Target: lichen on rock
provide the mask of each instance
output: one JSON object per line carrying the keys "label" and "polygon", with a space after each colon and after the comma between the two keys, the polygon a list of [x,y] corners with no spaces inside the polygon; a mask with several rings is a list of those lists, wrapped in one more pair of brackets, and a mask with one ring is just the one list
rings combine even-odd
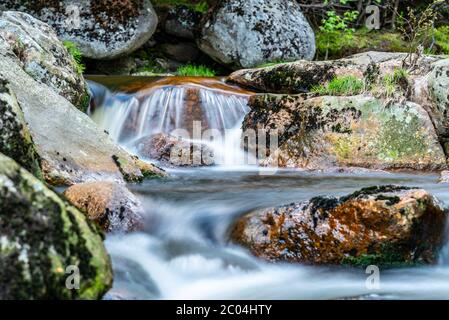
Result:
{"label": "lichen on rock", "polygon": [[[12,160],[0,154],[0,299],[100,299],[112,285],[112,269],[110,259],[104,247],[100,231],[79,211],[62,200],[42,183]],[[74,269],[80,272],[79,290],[72,289],[66,285],[68,277],[72,274]]]}
{"label": "lichen on rock", "polygon": [[[252,111],[245,117],[243,129],[266,130],[268,134],[278,134],[279,147],[262,160],[262,165],[309,169],[326,169],[334,167],[356,167],[387,170],[424,170],[433,171],[446,169],[446,159],[429,115],[421,106],[410,102],[392,102],[388,104],[369,95],[361,95],[346,97],[310,97],[306,95],[289,96],[285,95],[259,95],[251,98],[249,104]],[[267,150],[271,147],[267,144]]]}
{"label": "lichen on rock", "polygon": [[12,158],[33,174],[40,179],[42,179],[42,174],[40,168],[40,160],[35,148],[34,143],[24,118],[22,110],[14,94],[11,90],[6,80],[5,80],[0,77],[0,152]]}

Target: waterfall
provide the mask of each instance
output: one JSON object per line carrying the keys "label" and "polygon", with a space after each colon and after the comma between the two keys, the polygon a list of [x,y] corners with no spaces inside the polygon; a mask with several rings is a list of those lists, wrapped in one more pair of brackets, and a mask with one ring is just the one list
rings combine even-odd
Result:
{"label": "waterfall", "polygon": [[[243,119],[249,110],[247,103],[251,93],[236,87],[228,85],[219,79],[199,78],[183,78],[173,77],[154,81],[133,90],[112,91],[97,82],[88,81],[92,96],[92,102],[89,112],[92,117],[110,136],[114,140],[144,158],[153,158],[135,147],[141,141],[146,145],[150,145],[149,149],[172,143],[174,138],[181,137],[184,142],[199,145],[201,150],[211,150],[214,155],[214,163],[226,166],[244,165],[247,161],[247,156],[241,148],[241,127]],[[163,151],[149,152],[153,157],[155,153],[159,156]],[[161,134],[165,135],[165,140],[161,139]]]}

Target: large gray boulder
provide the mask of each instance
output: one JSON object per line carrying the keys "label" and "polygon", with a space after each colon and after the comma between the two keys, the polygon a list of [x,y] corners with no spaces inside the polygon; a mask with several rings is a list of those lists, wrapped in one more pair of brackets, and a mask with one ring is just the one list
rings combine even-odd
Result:
{"label": "large gray boulder", "polygon": [[85,57],[96,59],[111,59],[128,54],[137,49],[150,39],[157,27],[158,18],[149,0],[135,1],[82,0],[75,1],[71,0],[53,1],[3,0],[0,4],[0,9],[24,11],[45,22],[55,29],[61,39],[75,42]]}
{"label": "large gray boulder", "polygon": [[[23,62],[21,52],[0,32],[0,78],[8,82],[9,95],[14,94],[17,102],[23,112],[24,122],[18,118],[17,122],[26,123],[35,146],[44,179],[52,185],[64,184],[69,185],[93,180],[138,181],[149,175],[157,175],[162,172],[153,166],[145,164],[130,155],[112,141],[87,115],[80,111],[68,100],[58,93],[58,81],[52,82],[40,81],[26,68],[27,64]],[[46,37],[34,37],[34,55],[43,57],[48,56],[49,61],[55,59],[39,49],[49,45],[53,48],[51,52],[57,52],[62,51],[62,43],[56,39],[50,44],[43,44],[50,38]],[[36,20],[27,14],[19,13],[3,13],[2,16],[15,16],[16,24],[24,26],[21,30],[29,30],[28,22],[37,24]],[[49,64],[42,68],[44,74],[53,72],[58,65]],[[50,30],[46,25],[42,24],[42,34]],[[21,113],[13,113],[19,118]]]}
{"label": "large gray boulder", "polygon": [[253,67],[266,62],[281,60],[313,59],[316,49],[314,32],[304,16],[298,3],[294,1],[284,0],[223,0],[211,12],[203,27],[199,43],[200,49],[217,61],[235,68],[248,67]]}
{"label": "large gray boulder", "polygon": [[7,11],[5,12],[0,12],[0,40],[4,46],[14,53],[17,58],[18,62],[26,73],[38,82],[46,85],[60,95],[64,97],[81,110],[86,110],[89,101],[89,97],[86,83],[82,75],[76,71],[76,64],[73,58],[61,44],[54,30],[44,23],[27,14],[13,11]]}
{"label": "large gray boulder", "polygon": [[[9,158],[0,153],[0,299],[100,299],[112,286],[112,271],[111,262],[103,244],[101,232],[80,212],[63,201],[40,181]],[[79,281],[74,277],[77,273]]]}

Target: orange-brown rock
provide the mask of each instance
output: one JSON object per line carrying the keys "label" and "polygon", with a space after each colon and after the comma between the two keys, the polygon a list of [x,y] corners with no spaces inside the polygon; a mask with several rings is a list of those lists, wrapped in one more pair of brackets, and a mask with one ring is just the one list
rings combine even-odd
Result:
{"label": "orange-brown rock", "polygon": [[92,182],[73,185],[65,191],[64,195],[70,202],[80,210],[87,214],[90,219],[98,223],[105,231],[112,232],[128,232],[138,230],[143,228],[142,207],[138,199],[123,185],[113,182],[103,181],[101,182]]}
{"label": "orange-brown rock", "polygon": [[286,261],[310,264],[338,264],[394,266],[436,262],[438,250],[443,243],[444,232],[446,225],[447,213],[440,205],[436,199],[424,190],[393,186],[385,186],[363,189],[351,195],[339,198],[329,197],[316,197],[309,201],[258,211],[247,215],[238,220],[230,232],[232,241],[249,249],[254,255],[272,261]]}

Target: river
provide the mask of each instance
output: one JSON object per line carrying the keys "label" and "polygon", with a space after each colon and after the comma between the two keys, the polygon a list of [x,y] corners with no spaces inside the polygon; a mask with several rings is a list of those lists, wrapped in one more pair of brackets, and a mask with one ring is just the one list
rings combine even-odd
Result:
{"label": "river", "polygon": [[[437,183],[439,177],[435,174],[415,174],[378,172],[340,173],[317,173],[295,170],[266,170],[236,162],[205,168],[166,168],[171,177],[160,180],[148,180],[142,184],[129,186],[142,202],[146,210],[144,231],[125,235],[107,235],[106,246],[112,258],[115,277],[113,289],[107,294],[106,299],[349,299],[449,299],[449,246],[442,249],[439,264],[434,266],[385,270],[380,270],[380,288],[373,289],[366,285],[368,274],[362,269],[342,267],[322,267],[283,263],[267,263],[252,256],[244,249],[228,242],[228,231],[237,217],[254,209],[280,205],[309,199],[319,195],[345,195],[361,188],[376,185],[393,184],[422,187],[438,197],[445,205],[449,205],[449,193],[445,185]],[[133,131],[123,124],[136,119],[135,113],[130,119],[123,110],[129,107],[136,95],[145,91],[146,98],[153,97],[155,92],[126,79],[121,79],[119,85],[114,78],[90,78],[108,86],[111,91],[101,91],[94,82],[90,82],[99,109],[109,110],[106,115],[93,112],[93,118],[111,132],[114,139],[131,151],[130,142],[149,132],[160,123],[164,123],[159,129],[168,130],[175,129],[178,124],[175,120],[185,116],[175,107],[172,111],[173,121],[166,121],[160,117],[152,123],[148,122],[148,128]],[[241,113],[233,113],[233,122],[238,122],[246,108],[237,105]],[[173,80],[161,85],[165,88],[182,86],[185,90],[185,84],[173,84]],[[237,123],[227,124],[223,121],[214,126],[234,127]],[[141,111],[144,99],[138,98],[136,107]],[[205,108],[218,108],[219,99]],[[235,94],[244,96],[248,93],[236,90]],[[216,148],[228,148],[230,144],[222,144]],[[169,105],[165,97],[157,98]],[[224,150],[224,153],[235,153],[235,150]],[[240,100],[234,98],[234,104],[241,104]],[[111,96],[104,100],[104,95]],[[178,103],[183,98],[177,97]]]}

